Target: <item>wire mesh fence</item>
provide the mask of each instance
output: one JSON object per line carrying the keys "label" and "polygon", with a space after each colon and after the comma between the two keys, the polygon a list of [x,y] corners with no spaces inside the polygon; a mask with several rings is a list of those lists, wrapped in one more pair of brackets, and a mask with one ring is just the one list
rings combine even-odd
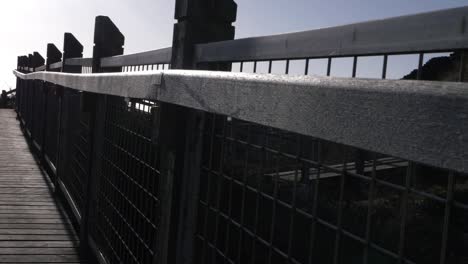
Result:
{"label": "wire mesh fence", "polygon": [[[172,228],[168,235],[174,240],[186,220],[196,226],[192,238],[195,263],[414,263],[463,263],[466,259],[468,203],[468,176],[458,173],[303,135],[232,118],[227,116],[206,112],[205,117],[194,219],[173,218]],[[162,204],[161,190],[160,145],[167,143],[157,141],[159,110],[163,103],[112,96],[106,96],[102,149],[97,160],[101,165],[96,180],[96,195],[90,197],[88,188],[92,129],[90,113],[83,109],[83,94],[66,88],[60,101],[65,115],[58,119],[67,129],[59,143],[53,140],[40,141],[37,120],[43,120],[52,127],[45,129],[46,136],[56,130],[52,121],[57,115],[51,102],[44,113],[38,104],[45,100],[31,100],[39,95],[31,89],[20,89],[20,113],[26,125],[32,120],[31,132],[33,140],[44,146],[46,153],[53,153],[50,144],[63,144],[55,147],[66,152],[63,173],[60,179],[81,214],[87,209],[85,204],[90,202],[95,220],[90,232],[102,253],[110,263],[148,263],[160,257],[159,244],[162,229],[163,207],[171,208],[171,204]],[[177,184],[172,187],[175,195],[180,195],[182,186]],[[174,195],[172,207],[185,202]],[[49,99],[53,94],[49,91],[42,96]],[[174,244],[170,244],[170,250],[176,250]]]}
{"label": "wire mesh fence", "polygon": [[[79,91],[36,80],[18,80],[18,113],[23,126],[35,145],[56,169],[55,186],[64,193],[76,217],[78,230],[90,229],[82,238],[82,242],[93,239],[97,250],[108,263],[166,263],[176,259],[175,263],[418,263],[434,263],[449,264],[468,263],[468,175],[346,145],[231,117],[211,111],[203,111],[163,102]],[[443,81],[464,81],[466,73],[465,51],[461,49],[424,50],[380,52],[371,55],[282,57],[278,58],[246,58],[215,61],[198,61],[200,68],[214,65],[216,69],[255,73],[273,73],[285,75],[305,75],[318,74],[330,76]],[[73,58],[70,66],[65,59],[61,66],[80,73],[133,72],[170,69],[172,65],[166,49],[164,58],[151,51],[154,61],[137,62],[148,53],[123,58],[107,57],[107,66],[99,66],[102,58]],[[113,50],[123,51],[121,43],[111,45]],[[190,95],[202,103],[197,94]]]}
{"label": "wire mesh fence", "polygon": [[466,220],[467,214],[460,214],[468,199],[466,190],[467,176],[461,175],[387,156],[249,123],[211,113],[205,129],[205,135],[198,210],[196,243],[197,263],[393,263],[459,263],[467,257],[462,248],[468,242],[464,236],[466,225],[460,223]]}
{"label": "wire mesh fence", "polygon": [[98,193],[96,209],[97,224],[93,233],[99,240],[111,263],[150,263],[157,255],[155,243],[159,230],[159,205],[160,207],[158,184],[160,176],[158,166],[158,144],[152,141],[153,117],[152,113],[157,109],[155,103],[134,100],[130,102],[126,101],[122,98],[108,96],[107,101],[103,150],[101,158],[102,165],[98,185]]}

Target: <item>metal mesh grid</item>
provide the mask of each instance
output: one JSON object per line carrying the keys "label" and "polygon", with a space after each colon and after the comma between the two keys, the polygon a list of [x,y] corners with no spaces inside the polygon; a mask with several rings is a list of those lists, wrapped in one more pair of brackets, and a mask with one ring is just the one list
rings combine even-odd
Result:
{"label": "metal mesh grid", "polygon": [[54,166],[57,167],[57,163],[58,155],[57,151],[58,149],[58,127],[59,99],[56,94],[54,85],[46,83],[46,101],[47,103],[45,117],[45,123],[46,121],[44,140],[45,138],[44,147],[45,153],[47,157]]}
{"label": "metal mesh grid", "polygon": [[122,68],[122,72],[129,72],[144,71],[157,70],[161,70],[170,69],[171,64],[151,64],[149,65],[135,65],[123,66]]}
{"label": "metal mesh grid", "polygon": [[81,73],[86,74],[88,74],[92,73],[92,67],[88,66],[82,66],[82,70]]}
{"label": "metal mesh grid", "polygon": [[31,97],[32,93],[32,89],[30,87],[32,82],[26,81],[23,82],[24,87],[23,91],[24,95],[24,99],[22,105],[23,110],[22,112],[22,116],[24,120],[25,124],[25,126],[30,132],[31,128],[31,115],[32,101]]}
{"label": "metal mesh grid", "polygon": [[464,249],[468,243],[467,221],[468,213],[468,176],[445,171],[341,145],[249,123],[209,113],[205,133],[203,159],[201,173],[196,242],[196,263],[412,263],[464,263],[468,256]]}
{"label": "metal mesh grid", "polygon": [[44,109],[45,94],[43,88],[44,85],[42,81],[38,81],[34,80],[32,86],[33,84],[32,91],[32,111],[31,116],[32,120],[30,120],[32,123],[31,132],[33,136],[33,140],[38,146],[36,147],[42,148],[43,144],[43,126],[45,115],[44,117],[44,113],[45,107]]}
{"label": "metal mesh grid", "polygon": [[408,79],[450,81],[455,81],[464,80],[466,73],[464,67],[466,63],[466,58],[465,51],[458,51],[448,50],[435,53],[431,52],[409,53],[377,54],[369,56],[328,57],[295,59],[271,60],[235,61],[230,63],[232,71],[239,72],[303,75],[313,74],[340,77],[361,77],[383,79]]}
{"label": "metal mesh grid", "polygon": [[64,173],[60,177],[71,197],[76,205],[77,209],[81,212],[84,205],[84,197],[86,189],[86,184],[89,172],[89,164],[90,150],[89,141],[90,137],[89,124],[89,114],[80,110],[81,98],[81,93],[74,91],[70,89],[66,89],[63,106],[64,110],[67,114],[67,121],[65,125],[67,130],[66,139],[67,137],[67,153],[64,153],[64,157],[66,166]]}
{"label": "metal mesh grid", "polygon": [[23,80],[19,80],[19,103],[20,115],[24,122],[25,121],[26,121],[28,102],[28,89],[26,88],[27,84],[27,82]]}
{"label": "metal mesh grid", "polygon": [[16,87],[14,108],[18,114],[19,116],[21,112],[21,97],[22,99],[21,91],[22,93],[21,84],[21,79],[17,78],[16,81]]}
{"label": "metal mesh grid", "polygon": [[157,106],[153,103],[148,101],[126,101],[122,98],[108,96],[103,147],[103,152],[101,158],[101,168],[98,187],[98,201],[96,210],[97,220],[97,225],[93,236],[100,239],[99,243],[111,263],[150,263],[157,254],[155,244],[158,233],[159,217],[159,201],[158,189],[159,175],[157,155],[158,147],[152,140],[153,116],[150,112]]}

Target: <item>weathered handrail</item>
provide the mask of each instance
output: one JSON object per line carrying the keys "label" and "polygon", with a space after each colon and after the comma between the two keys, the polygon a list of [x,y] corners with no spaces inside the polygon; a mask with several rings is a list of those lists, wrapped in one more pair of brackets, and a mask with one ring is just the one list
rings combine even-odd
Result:
{"label": "weathered handrail", "polygon": [[49,66],[49,67],[51,70],[58,69],[62,68],[63,66],[63,62],[61,61],[54,63]]}
{"label": "weathered handrail", "polygon": [[462,83],[334,78],[310,76],[293,76],[178,70],[139,73],[72,74],[45,72],[25,74],[13,71],[18,78],[29,80],[35,79],[53,83],[69,88],[89,92],[135,98],[151,99],[209,112],[217,113],[260,124],[352,146],[438,167],[464,172],[468,172],[468,139],[463,131],[468,131],[468,84]]}
{"label": "weathered handrail", "polygon": [[424,52],[432,52],[462,49],[468,48],[468,39],[466,15],[468,11],[468,7],[461,7],[452,9],[386,19],[295,33],[249,38],[196,45],[196,61],[201,62],[271,60],[316,58],[354,56],[366,56],[386,54],[402,54]]}
{"label": "weathered handrail", "polygon": [[34,71],[45,71],[46,69],[46,65],[44,65],[34,68]]}
{"label": "weathered handrail", "polygon": [[171,59],[172,48],[166,48],[150,51],[133,54],[127,55],[123,55],[105,58],[101,59],[101,67],[110,67],[133,66],[143,65],[162,64],[169,64]]}
{"label": "weathered handrail", "polygon": [[75,66],[81,66],[88,67],[92,67],[93,58],[70,58],[70,59],[66,59],[65,62],[66,65]]}

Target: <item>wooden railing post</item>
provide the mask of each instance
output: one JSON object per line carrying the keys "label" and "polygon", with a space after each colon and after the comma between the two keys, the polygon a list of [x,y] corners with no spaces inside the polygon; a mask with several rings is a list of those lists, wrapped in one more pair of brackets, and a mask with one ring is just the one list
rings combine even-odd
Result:
{"label": "wooden railing post", "polygon": [[[20,123],[24,128],[25,122],[25,117],[27,102],[27,93],[26,88],[27,82],[23,80],[20,81],[21,91],[21,110]],[[24,73],[26,72],[25,69],[27,67],[28,63],[28,56],[24,55],[26,56],[22,56],[21,63],[21,72]]]}
{"label": "wooden railing post", "polygon": [[[15,108],[17,115],[17,119],[19,120],[21,115],[20,111],[21,107],[20,108],[21,100],[21,91],[22,93],[21,86],[21,82],[20,78],[16,78],[16,97]],[[16,70],[21,72],[22,56],[18,56],[17,59],[17,65]]]}
{"label": "wooden railing post", "polygon": [[[123,35],[109,17],[103,16],[97,16],[96,20],[94,36],[93,61],[93,65],[92,72],[94,73],[103,72],[103,70],[100,66],[101,59],[105,57],[109,57],[123,54],[124,50],[123,46],[125,41],[125,37]],[[117,67],[115,68],[106,68],[104,72],[120,72],[122,67]]]}
{"label": "wooden railing post", "polygon": [[[36,118],[39,112],[42,107],[43,106],[38,104],[42,103],[43,95],[42,88],[43,90],[43,82],[35,80],[31,81],[32,87],[32,92],[31,90],[32,98],[31,97],[32,102],[31,120],[30,121],[31,125],[31,129],[32,141],[33,145],[40,154],[42,147],[41,141],[39,143],[39,138],[38,131],[42,131],[43,121]],[[36,71],[38,67],[43,66],[46,60],[37,52],[33,52],[33,54],[30,67],[32,72]],[[43,116],[38,116],[43,119]]]}
{"label": "wooden railing post", "polygon": [[232,0],[221,0],[217,1],[199,0],[176,0],[175,17],[178,21],[174,27],[171,69],[192,69],[229,70],[228,64],[222,64],[218,66],[215,64],[197,65],[194,56],[196,44],[221,41],[234,39],[235,29],[232,23],[235,22],[237,14],[237,4]]}
{"label": "wooden railing post", "polygon": [[[26,96],[25,89],[25,81],[23,80],[18,80],[17,83],[17,90],[19,87],[19,96],[17,93],[17,97],[19,97],[19,104],[17,104],[18,112],[18,116],[20,123],[21,126],[24,126],[24,121],[25,101]],[[19,61],[19,66],[18,68],[20,72],[24,73],[24,68],[26,67],[28,58],[27,56],[20,56]]]}
{"label": "wooden railing post", "polygon": [[[97,194],[99,182],[102,150],[104,138],[104,130],[106,111],[107,99],[106,95],[85,92],[82,95],[82,111],[89,112],[90,116],[89,126],[90,136],[90,157],[88,167],[88,178],[86,183],[85,196],[85,204],[83,210],[80,234],[81,243],[85,250],[89,252],[89,246],[92,250],[96,242],[89,235],[91,228],[95,226],[96,222],[96,216]],[[104,72],[100,65],[101,58],[123,54],[124,36],[110,19],[109,17],[103,16],[97,16],[95,23],[93,59],[92,73]],[[121,71],[120,67],[115,68],[106,68],[106,72],[112,72]]]}
{"label": "wooden railing post", "polygon": [[72,58],[82,58],[83,56],[83,45],[77,40],[73,34],[69,33],[65,33],[64,36],[63,58],[62,72],[69,73],[81,73],[81,66],[68,65],[66,64],[66,60]]}
{"label": "wooden railing post", "polygon": [[[71,173],[70,165],[71,163],[71,154],[72,150],[71,143],[71,137],[78,129],[77,123],[72,120],[71,110],[73,97],[75,96],[76,92],[70,90],[60,86],[57,87],[56,95],[58,96],[59,102],[58,146],[57,175],[55,184],[56,188],[55,189],[58,194],[60,194],[60,190],[64,188],[63,181],[64,176]],[[81,73],[81,66],[74,66],[66,65],[65,60],[71,58],[83,57],[83,47],[79,41],[70,33],[65,33],[64,36],[63,57],[62,72],[71,73]],[[69,202],[75,215],[77,214],[79,210],[71,197],[69,193],[63,193],[64,196]]]}
{"label": "wooden railing post", "polygon": [[[162,209],[159,246],[160,257],[153,263],[171,263],[184,264],[193,262],[199,184],[203,131],[205,116],[203,112],[174,105],[162,104],[160,112],[160,136],[159,141],[161,145],[161,199]],[[190,69],[229,70],[230,66],[225,64],[211,65],[197,65],[194,54],[196,44],[233,39],[235,30],[231,23],[236,20],[237,6],[233,0],[208,1],[204,0],[176,0],[176,6],[175,17],[178,21],[174,27],[171,69]],[[169,209],[163,207],[168,205],[172,205]]]}
{"label": "wooden railing post", "polygon": [[[44,163],[49,169],[49,173],[55,174],[53,176],[54,182],[56,177],[56,169],[54,172],[52,167],[57,165],[52,163],[51,157],[47,157],[46,153],[46,149],[51,146],[47,146],[47,132],[49,124],[48,119],[53,117],[48,117],[49,98],[49,94],[53,88],[50,84],[43,83],[43,113],[44,119],[43,117],[42,138],[42,156]],[[49,43],[47,46],[46,72],[50,70],[50,65],[57,62],[61,61],[62,57],[62,54],[57,48],[54,44]],[[55,114],[59,113],[52,113]],[[57,144],[58,142],[54,143]],[[58,116],[55,117],[58,118]]]}
{"label": "wooden railing post", "polygon": [[[26,103],[25,108],[25,115],[24,120],[26,135],[27,137],[31,137],[31,123],[32,107],[32,91],[31,87],[33,81],[29,80],[25,81],[26,98],[25,103]],[[33,54],[28,54],[27,61],[25,68],[25,73],[29,73],[31,68],[33,64],[32,63],[33,59],[32,58]]]}
{"label": "wooden railing post", "polygon": [[33,62],[33,56],[32,54],[28,54],[27,56],[27,60],[26,71],[28,74],[30,71],[31,66],[32,68]]}
{"label": "wooden railing post", "polygon": [[[19,88],[19,95],[17,92],[17,97],[19,98],[19,102],[17,105],[18,112],[18,116],[21,126],[23,126],[24,128],[25,122],[25,116],[27,101],[27,91],[25,87],[27,85],[27,81],[21,80],[18,77],[17,84],[17,88]],[[28,56],[20,56],[19,59],[18,70],[23,73],[27,72],[25,70],[27,66],[28,68],[28,60],[29,62]]]}
{"label": "wooden railing post", "polygon": [[47,46],[47,52],[46,67],[46,71],[50,71],[50,65],[54,63],[59,62],[62,60],[62,53],[54,44],[50,43]]}

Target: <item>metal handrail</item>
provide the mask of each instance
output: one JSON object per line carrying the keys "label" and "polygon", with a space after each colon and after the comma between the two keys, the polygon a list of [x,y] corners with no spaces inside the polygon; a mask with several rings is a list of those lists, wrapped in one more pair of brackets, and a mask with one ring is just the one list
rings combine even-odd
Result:
{"label": "metal handrail", "polygon": [[71,59],[66,59],[65,62],[66,65],[75,66],[81,66],[88,67],[92,67],[93,59],[91,58],[69,58]]}
{"label": "metal handrail", "polygon": [[150,51],[144,52],[127,55],[123,55],[105,58],[101,59],[101,67],[110,67],[133,66],[143,65],[164,64],[169,64],[171,59],[172,52],[172,48],[166,48]]}
{"label": "metal handrail", "polygon": [[333,78],[310,76],[294,76],[179,70],[160,71],[128,73],[76,74],[41,72],[26,74],[14,71],[18,78],[28,80],[40,80],[83,91],[124,97],[148,99],[183,106],[194,109],[221,114],[247,121],[385,154],[442,168],[468,173],[468,142],[464,132],[468,130],[468,83]]}
{"label": "metal handrail", "polygon": [[466,15],[468,11],[468,7],[462,7],[438,11],[346,25],[301,32],[210,43],[197,45],[195,54],[197,62],[226,62],[295,59],[319,58],[353,56],[367,56],[389,54],[403,54],[423,52],[451,51],[468,48],[468,37]]}

